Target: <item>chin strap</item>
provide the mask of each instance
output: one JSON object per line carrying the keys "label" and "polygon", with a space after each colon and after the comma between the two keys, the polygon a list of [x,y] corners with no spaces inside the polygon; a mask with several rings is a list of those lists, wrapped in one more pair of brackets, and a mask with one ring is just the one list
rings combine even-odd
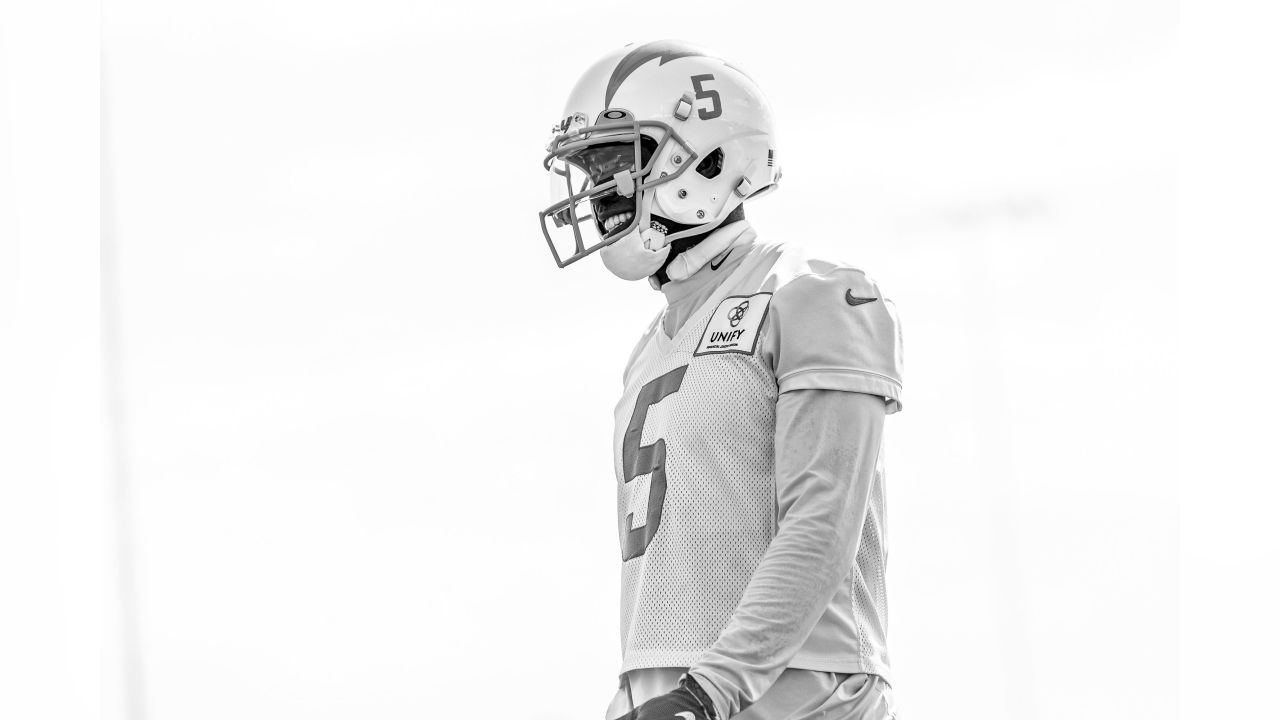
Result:
{"label": "chin strap", "polygon": [[[701,242],[676,256],[667,266],[666,275],[672,281],[680,281],[689,278],[713,258],[721,253],[746,233],[753,232],[751,226],[744,221],[739,221],[716,229]],[[660,290],[655,277],[650,276],[650,284]]]}

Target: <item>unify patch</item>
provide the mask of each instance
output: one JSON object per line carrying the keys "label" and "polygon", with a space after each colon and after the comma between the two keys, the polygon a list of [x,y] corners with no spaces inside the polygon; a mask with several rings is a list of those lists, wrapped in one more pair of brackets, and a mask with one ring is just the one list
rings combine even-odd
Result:
{"label": "unify patch", "polygon": [[747,296],[733,296],[725,298],[714,311],[705,329],[694,356],[699,356],[720,353],[732,353],[753,354],[772,294],[765,292]]}

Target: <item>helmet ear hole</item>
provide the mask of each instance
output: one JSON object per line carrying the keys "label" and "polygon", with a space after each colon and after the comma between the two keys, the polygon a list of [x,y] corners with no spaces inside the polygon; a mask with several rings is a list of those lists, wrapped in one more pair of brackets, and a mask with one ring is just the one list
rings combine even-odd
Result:
{"label": "helmet ear hole", "polygon": [[709,154],[697,165],[695,169],[697,173],[708,179],[712,179],[719,175],[722,169],[724,154],[721,148],[717,148]]}

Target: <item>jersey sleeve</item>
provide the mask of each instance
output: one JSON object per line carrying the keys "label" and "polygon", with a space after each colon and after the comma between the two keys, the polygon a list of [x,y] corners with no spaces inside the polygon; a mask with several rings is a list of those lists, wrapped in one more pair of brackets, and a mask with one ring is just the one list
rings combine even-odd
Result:
{"label": "jersey sleeve", "polygon": [[902,376],[902,340],[896,309],[881,293],[877,285],[861,271],[851,268],[837,268],[824,273],[800,275],[779,288],[772,298],[761,339],[763,357],[773,367],[780,394],[803,389],[828,389],[877,395],[885,398],[887,413],[901,410]]}

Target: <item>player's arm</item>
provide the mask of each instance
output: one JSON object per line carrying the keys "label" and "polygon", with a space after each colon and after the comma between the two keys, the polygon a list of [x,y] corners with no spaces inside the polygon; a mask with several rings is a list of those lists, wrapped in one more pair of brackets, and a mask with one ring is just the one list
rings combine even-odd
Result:
{"label": "player's arm", "polygon": [[770,687],[804,643],[854,562],[878,455],[885,414],[883,397],[835,390],[801,390],[783,394],[778,400],[776,445],[779,486],[779,529],[757,568],[728,627],[689,672],[712,697],[721,718],[727,718],[754,702]]}
{"label": "player's arm", "polygon": [[773,300],[763,352],[773,365],[779,381],[775,438],[775,455],[779,516],[778,531],[757,567],[732,618],[715,643],[688,671],[711,698],[721,719],[735,715],[765,693],[802,646],[854,562],[876,468],[885,415],[900,408],[900,339],[895,315],[871,282],[855,270],[841,270],[829,275],[801,278],[779,291]]}

